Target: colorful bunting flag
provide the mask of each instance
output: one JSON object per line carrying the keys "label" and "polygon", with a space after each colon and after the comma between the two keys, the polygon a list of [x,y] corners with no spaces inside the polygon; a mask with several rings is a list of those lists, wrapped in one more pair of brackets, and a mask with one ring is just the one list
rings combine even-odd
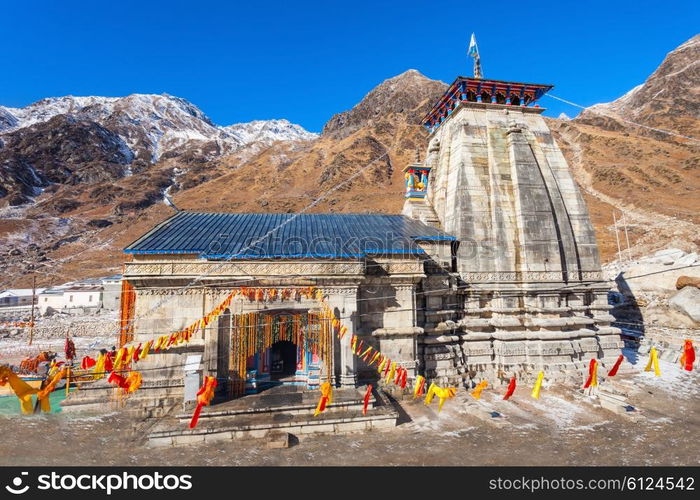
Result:
{"label": "colorful bunting flag", "polygon": [[596,359],[591,359],[589,365],[589,374],[588,378],[585,383],[584,388],[595,387],[597,386],[597,373],[598,363]]}
{"label": "colorful bunting flag", "polygon": [[424,393],[424,389],[426,381],[425,377],[418,375],[415,381],[415,385],[413,394],[415,399],[423,395]]}
{"label": "colorful bunting flag", "polygon": [[390,368],[386,378],[386,382],[387,384],[391,382],[394,378],[396,371],[396,362],[391,362]]}
{"label": "colorful bunting flag", "polygon": [[615,363],[611,369],[608,373],[608,377],[612,377],[616,375],[618,370],[622,363],[624,359],[624,355],[620,354],[617,359]]}
{"label": "colorful bunting flag", "polygon": [[683,369],[687,371],[692,371],[693,367],[696,357],[695,351],[692,340],[686,339],[684,343],[683,352],[680,358],[680,363]]}
{"label": "colorful bunting flag", "polygon": [[649,360],[645,368],[645,372],[648,372],[652,370],[652,366],[656,377],[661,375],[659,366],[658,355],[656,348],[652,347],[649,354]]}
{"label": "colorful bunting flag", "polygon": [[481,394],[484,389],[488,386],[488,384],[486,380],[480,382],[470,394],[473,397],[477,400],[481,398]]}
{"label": "colorful bunting flag", "polygon": [[503,400],[508,400],[513,394],[516,388],[516,377],[512,376],[509,383],[506,393],[503,398]]}
{"label": "colorful bunting flag", "polygon": [[86,356],[82,359],[81,364],[81,369],[86,370],[87,370],[95,366],[96,362],[97,361],[89,356]]}
{"label": "colorful bunting flag", "polygon": [[318,404],[314,414],[314,417],[318,415],[324,411],[328,405],[332,404],[332,385],[328,382],[323,382],[320,387],[321,393],[321,397]]}
{"label": "colorful bunting flag", "polygon": [[441,412],[443,405],[446,400],[451,398],[455,396],[456,392],[456,388],[452,387],[442,388],[438,386],[434,383],[431,383],[426,396],[425,400],[425,404],[430,405],[432,401],[434,396],[437,396],[440,400],[438,408],[438,412]]}
{"label": "colorful bunting flag", "polygon": [[539,400],[541,387],[543,380],[544,376],[544,372],[540,371],[537,378],[531,394],[532,397]]}
{"label": "colorful bunting flag", "polygon": [[369,384],[366,391],[364,398],[363,405],[363,415],[366,415],[370,398],[371,396],[372,389],[373,385]]}
{"label": "colorful bunting flag", "polygon": [[209,405],[214,396],[214,392],[217,385],[217,381],[215,377],[209,376],[205,376],[204,382],[197,394],[197,405],[193,414],[193,416],[188,427],[191,429],[195,428],[198,422],[202,408],[205,406]]}

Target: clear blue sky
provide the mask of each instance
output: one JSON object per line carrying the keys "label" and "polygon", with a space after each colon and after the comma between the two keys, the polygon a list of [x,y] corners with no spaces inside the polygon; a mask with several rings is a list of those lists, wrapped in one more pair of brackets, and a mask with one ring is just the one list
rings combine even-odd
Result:
{"label": "clear blue sky", "polygon": [[[27,1],[0,0],[0,29],[3,45],[0,73],[0,105],[20,107],[44,97],[70,94],[119,96],[134,93],[168,93],[188,99],[202,109],[214,122],[223,125],[257,119],[285,118],[318,132],[331,115],[350,108],[381,81],[414,67],[430,78],[451,82],[459,74],[471,77],[471,62],[465,57],[470,32],[476,32],[486,77],[556,84],[554,94],[585,105],[612,100],[641,82],[658,66],[665,54],[695,34],[700,24],[700,1],[610,1],[558,2],[358,1],[196,1]],[[543,97],[549,115],[576,114],[577,109]]]}

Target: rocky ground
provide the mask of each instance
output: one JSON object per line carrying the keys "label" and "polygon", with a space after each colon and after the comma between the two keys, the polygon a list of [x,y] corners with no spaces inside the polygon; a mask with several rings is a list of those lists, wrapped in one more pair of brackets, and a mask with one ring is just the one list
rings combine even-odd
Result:
{"label": "rocky ground", "polygon": [[[699,371],[682,372],[677,364],[661,361],[661,377],[655,377],[653,372],[642,372],[647,356],[642,355],[612,382],[604,382],[603,386],[625,394],[628,401],[637,408],[635,420],[602,408],[595,394],[586,394],[577,387],[544,385],[540,400],[531,399],[529,387],[519,387],[511,401],[501,401],[502,389],[486,390],[481,401],[476,401],[463,390],[438,413],[436,402],[429,408],[420,401],[399,401],[401,416],[398,426],[390,430],[356,434],[305,437],[288,449],[267,449],[262,441],[239,441],[172,448],[148,448],[140,444],[142,437],[125,431],[132,425],[116,412],[93,415],[0,416],[0,425],[22,439],[7,436],[0,441],[0,465],[307,465],[674,465],[700,465],[700,453],[697,438],[700,427]],[[500,417],[490,418],[494,410]]]}
{"label": "rocky ground", "polygon": [[611,281],[613,291],[610,296],[610,302],[615,306],[611,312],[618,320],[616,325],[628,333],[649,338],[651,333],[665,331],[674,332],[678,337],[696,335],[700,330],[700,260],[696,252],[687,253],[676,248],[668,248],[634,260],[624,257],[604,266],[605,277]]}

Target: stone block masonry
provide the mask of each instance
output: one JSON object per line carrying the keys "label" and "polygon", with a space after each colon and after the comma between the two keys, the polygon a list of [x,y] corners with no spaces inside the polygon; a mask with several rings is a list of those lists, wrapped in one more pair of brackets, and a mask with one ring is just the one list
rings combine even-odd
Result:
{"label": "stone block masonry", "polygon": [[430,276],[421,283],[419,307],[424,307],[424,334],[417,342],[423,370],[427,377],[454,383],[462,378],[498,379],[545,369],[556,373],[584,369],[587,360],[594,357],[612,363],[622,345],[617,328],[612,328],[607,301],[608,286],[603,282],[596,240],[587,208],[563,156],[541,114],[543,108],[460,101],[432,132],[424,165],[430,172],[426,197],[422,200],[406,200],[404,215],[418,217],[429,212],[440,220],[436,227],[457,237],[459,242],[450,287]]}

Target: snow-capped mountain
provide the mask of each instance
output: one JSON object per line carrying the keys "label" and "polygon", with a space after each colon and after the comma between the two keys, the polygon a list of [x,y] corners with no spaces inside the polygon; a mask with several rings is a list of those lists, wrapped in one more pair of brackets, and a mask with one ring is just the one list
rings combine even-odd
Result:
{"label": "snow-capped mountain", "polygon": [[138,159],[155,162],[164,157],[173,156],[185,150],[198,149],[207,159],[232,152],[250,143],[259,141],[269,143],[278,140],[311,140],[318,136],[284,120],[258,121],[221,127],[216,125],[198,108],[187,100],[166,94],[159,95],[147,94],[133,94],[125,97],[69,96],[43,99],[22,108],[0,107],[0,134],[5,134],[37,124],[44,123],[59,115],[71,115],[77,119],[94,122],[120,136]]}
{"label": "snow-capped mountain", "polygon": [[614,115],[626,112],[643,86],[642,84],[636,86],[614,101],[605,103],[599,103],[588,107],[587,111],[604,115],[612,114]]}
{"label": "snow-capped mountain", "polygon": [[247,147],[244,156],[253,154],[276,141],[309,141],[318,136],[284,120],[258,121],[221,127],[215,124],[198,108],[187,100],[170,95],[134,94],[125,97],[69,96],[43,99],[22,108],[0,107],[0,204],[18,205],[26,203],[50,185],[114,181],[146,170],[161,160],[175,159],[183,167],[193,163],[200,164]]}
{"label": "snow-capped mountain", "polygon": [[299,125],[291,123],[284,119],[277,119],[275,120],[258,120],[245,123],[239,123],[224,127],[222,129],[244,144],[255,142],[260,142],[269,143],[280,140],[284,141],[311,140],[318,138],[318,134],[307,131]]}

